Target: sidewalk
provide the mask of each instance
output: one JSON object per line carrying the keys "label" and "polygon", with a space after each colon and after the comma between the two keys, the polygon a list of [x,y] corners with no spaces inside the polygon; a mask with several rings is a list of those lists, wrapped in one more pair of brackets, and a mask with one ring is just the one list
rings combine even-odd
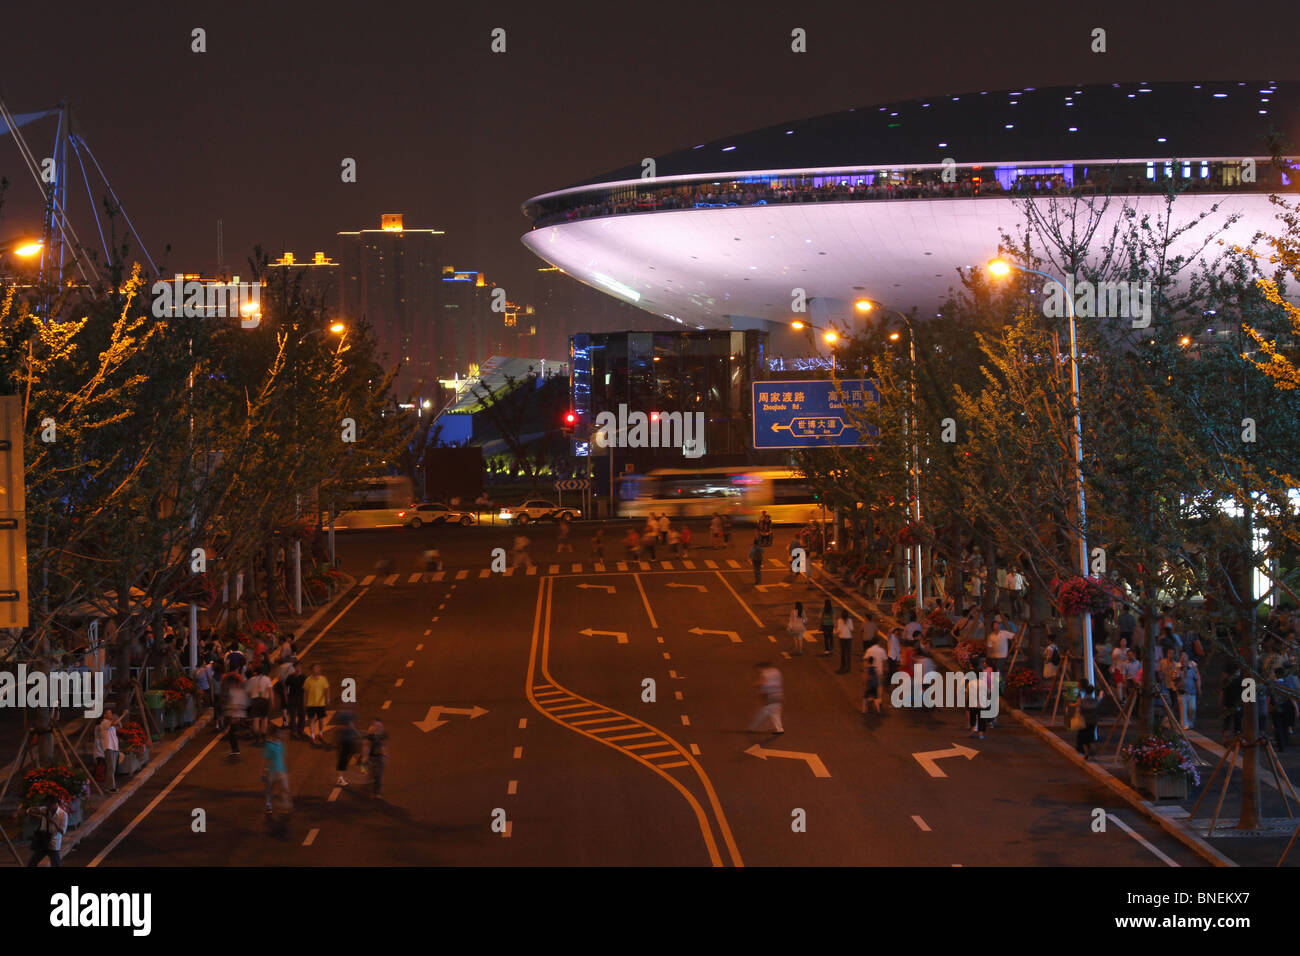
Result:
{"label": "sidewalk", "polygon": [[[93,791],[86,799],[85,818],[79,826],[68,831],[63,840],[62,855],[70,853],[80,841],[91,835],[122,805],[160,769],[211,723],[212,714],[210,710],[198,717],[194,723],[177,732],[165,733],[162,740],[153,742],[150,747],[150,760],[119,787],[118,792],[98,794]],[[301,637],[336,606],[356,585],[355,578],[345,575],[346,581],[326,603],[300,618],[291,615],[279,617],[278,623]],[[26,844],[20,840],[21,824],[12,826],[13,808],[17,808],[21,785],[20,779],[15,776],[5,800],[5,806],[9,808],[0,819],[10,840],[25,860],[27,853]],[[23,736],[21,721],[9,721],[0,725],[0,753],[15,753]],[[61,725],[64,732],[74,744],[86,720],[79,716]],[[15,866],[13,856],[0,839],[0,866]],[[0,768],[0,780],[7,776],[12,766],[12,759]],[[82,752],[82,759],[91,762]]]}
{"label": "sidewalk", "polygon": [[[1031,714],[1002,704],[1002,711],[1026,727],[1061,756],[1070,761],[1213,866],[1275,866],[1300,821],[1300,810],[1291,802],[1296,818],[1288,818],[1282,799],[1262,752],[1258,761],[1262,809],[1261,831],[1237,831],[1235,827],[1240,806],[1241,773],[1234,772],[1212,837],[1207,834],[1222,787],[1222,769],[1193,820],[1189,816],[1211,773],[1226,751],[1220,741],[1210,738],[1222,736],[1217,710],[1217,681],[1203,674],[1204,686],[1195,727],[1188,735],[1205,765],[1199,768],[1201,785],[1190,787],[1187,800],[1150,801],[1130,786],[1127,764],[1115,759],[1118,731],[1104,752],[1099,744],[1106,739],[1116,716],[1114,706],[1107,699],[1101,711],[1097,759],[1086,761],[1076,752],[1063,703],[1052,724],[1050,700],[1042,713]],[[874,613],[884,635],[896,622],[888,612],[889,603],[876,604],[845,586],[815,562],[814,579],[840,597]],[[1281,764],[1293,783],[1300,780],[1300,746],[1293,746],[1279,754]],[[942,668],[950,670],[956,667],[951,648],[935,648],[931,653]],[[1287,857],[1286,866],[1300,866],[1300,844]],[[1128,742],[1133,743],[1139,734],[1130,726]],[[1239,772],[1243,762],[1240,753],[1235,762]],[[1205,702],[1213,696],[1215,707]]]}

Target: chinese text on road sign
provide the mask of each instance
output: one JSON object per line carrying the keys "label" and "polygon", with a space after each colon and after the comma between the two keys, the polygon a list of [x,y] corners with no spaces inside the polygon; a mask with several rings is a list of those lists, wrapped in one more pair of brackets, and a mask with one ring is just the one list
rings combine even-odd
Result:
{"label": "chinese text on road sign", "polygon": [[851,411],[880,399],[874,384],[866,380],[840,380],[838,384],[829,380],[752,382],[754,449],[815,447],[824,445],[857,446],[868,443],[871,432],[865,438],[853,424],[855,416]]}

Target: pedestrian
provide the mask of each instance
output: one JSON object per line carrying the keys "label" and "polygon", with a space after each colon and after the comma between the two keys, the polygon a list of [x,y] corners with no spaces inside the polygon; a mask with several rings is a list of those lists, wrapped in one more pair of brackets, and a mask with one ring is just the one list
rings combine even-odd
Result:
{"label": "pedestrian", "polygon": [[888,676],[892,676],[901,666],[901,641],[902,629],[896,625],[890,631],[887,641],[886,651],[888,664]]}
{"label": "pedestrian", "polygon": [[388,736],[381,720],[375,719],[368,728],[364,739],[365,755],[365,764],[372,781],[374,795],[379,798],[382,794],[382,782],[388,754]]}
{"label": "pedestrian", "polygon": [[1157,667],[1160,689],[1173,715],[1178,713],[1178,686],[1177,675],[1178,665],[1174,656],[1175,652],[1173,646],[1163,647],[1163,655]]}
{"label": "pedestrian", "polygon": [[731,527],[732,523],[729,515],[725,514],[722,517],[722,531],[724,547],[729,546],[731,534]]}
{"label": "pedestrian", "polygon": [[225,705],[226,721],[228,726],[227,739],[230,749],[228,756],[234,758],[241,754],[238,738],[249,711],[249,696],[244,686],[244,680],[238,672],[227,673],[224,680],[225,688],[223,695]]}
{"label": "pedestrian", "polygon": [[1295,720],[1297,707],[1296,696],[1300,696],[1300,683],[1291,671],[1291,664],[1284,663],[1274,673],[1278,681],[1269,689],[1269,702],[1272,713],[1277,750],[1281,752],[1286,749]]}
{"label": "pedestrian", "polygon": [[984,739],[985,719],[980,701],[991,701],[991,688],[988,684],[988,672],[984,670],[983,660],[977,657],[972,659],[972,671],[967,678],[967,707],[970,730],[969,736]]}
{"label": "pedestrian", "polygon": [[753,572],[754,580],[754,585],[757,586],[761,584],[762,565],[764,553],[760,545],[758,536],[755,536],[753,543],[749,552],[749,557]]}
{"label": "pedestrian", "polygon": [[851,660],[853,633],[853,622],[847,609],[842,609],[835,627],[835,633],[839,643],[840,657],[840,667],[834,672],[840,674],[849,673],[851,669]]}
{"label": "pedestrian", "polygon": [[667,534],[667,542],[671,552],[675,556],[681,557],[681,536],[679,531],[675,527],[670,527]]}
{"label": "pedestrian", "polygon": [[1119,641],[1111,653],[1111,676],[1118,700],[1121,705],[1125,702],[1126,697],[1125,692],[1124,665],[1127,660],[1128,646],[1126,638],[1120,637]]}
{"label": "pedestrian", "polygon": [[1074,706],[1074,711],[1070,720],[1070,727],[1076,731],[1076,749],[1086,760],[1092,757],[1097,735],[1096,731],[1099,703],[1094,686],[1085,682],[1080,685],[1078,698]]}
{"label": "pedestrian", "polygon": [[1049,635],[1047,646],[1043,649],[1043,659],[1042,672],[1044,680],[1050,683],[1059,673],[1062,660],[1059,647],[1056,642],[1054,636]]}
{"label": "pedestrian", "polygon": [[198,696],[199,706],[205,712],[212,707],[213,701],[212,696],[213,666],[211,661],[203,661],[194,671],[194,680]]}
{"label": "pedestrian", "polygon": [[107,708],[96,727],[94,749],[96,758],[103,758],[105,765],[105,779],[106,787],[109,792],[117,792],[116,774],[120,752],[117,728],[129,713],[129,707],[124,709],[120,716],[115,716],[113,708]]}
{"label": "pedestrian", "polygon": [[771,545],[772,533],[772,519],[766,510],[763,510],[758,521],[758,534],[760,539],[760,543],[765,547]]}
{"label": "pedestrian", "polygon": [[598,528],[592,538],[591,542],[594,562],[603,562],[603,549],[604,537],[603,528]]}
{"label": "pedestrian", "polygon": [[[1220,697],[1225,741],[1241,735],[1243,712],[1243,696],[1244,683],[1238,663],[1230,663],[1225,669],[1221,685]],[[1231,735],[1227,732],[1231,726]]]}
{"label": "pedestrian", "polygon": [[1134,648],[1128,648],[1127,653],[1127,659],[1124,665],[1124,680],[1127,692],[1136,698],[1140,695],[1142,678],[1142,665]]}
{"label": "pedestrian", "polygon": [[866,713],[869,705],[873,706],[877,714],[882,713],[882,702],[888,658],[885,650],[878,641],[871,641],[862,658],[862,664],[864,672],[864,697],[861,712]]}
{"label": "pedestrian", "polygon": [[29,809],[28,814],[40,820],[32,837],[30,845],[32,852],[27,867],[36,867],[47,855],[50,859],[50,867],[61,867],[61,849],[63,837],[66,832],[69,820],[67,812],[63,809],[57,796],[53,794],[47,794],[42,807]]}
{"label": "pedestrian", "polygon": [[274,730],[263,745],[263,779],[265,787],[265,812],[269,814],[274,812],[273,801],[278,786],[281,806],[288,812],[292,812],[292,799],[285,755],[285,729],[281,727]]}
{"label": "pedestrian", "polygon": [[258,742],[264,742],[267,736],[272,690],[272,681],[260,667],[248,681],[245,688],[250,698],[250,713],[254,733]]}
{"label": "pedestrian", "polygon": [[289,728],[292,736],[298,739],[304,739],[305,721],[305,684],[307,677],[295,658],[291,666],[291,670],[284,680],[285,688],[286,710],[283,725]]}
{"label": "pedestrian", "polygon": [[764,726],[770,722],[775,734],[784,734],[782,720],[783,692],[782,674],[777,667],[765,661],[755,665],[758,673],[757,684],[762,705],[750,725],[749,730],[755,732],[763,730]]}
{"label": "pedestrian", "polygon": [[638,552],[640,545],[640,537],[634,528],[629,528],[624,537],[624,545],[627,559],[634,559],[638,556]]}
{"label": "pedestrian", "polygon": [[1201,677],[1197,663],[1185,650],[1180,656],[1177,679],[1179,688],[1180,717],[1184,730],[1193,730],[1196,717],[1197,701],[1202,688]]}
{"label": "pedestrian", "polygon": [[557,536],[557,554],[567,552],[572,553],[572,546],[569,539],[571,530],[569,518],[564,515],[559,522]]}
{"label": "pedestrian", "polygon": [[829,656],[833,653],[834,645],[834,614],[831,601],[828,597],[824,602],[820,622],[824,643],[824,650],[821,656]]}
{"label": "pedestrian", "polygon": [[804,635],[807,628],[807,624],[802,602],[796,601],[788,619],[787,631],[793,642],[794,654],[802,656],[804,652]]}
{"label": "pedestrian", "polygon": [[878,632],[878,625],[876,621],[874,613],[868,610],[864,612],[863,629],[862,638],[864,653],[875,642]]}
{"label": "pedestrian", "polygon": [[987,644],[989,662],[998,676],[999,681],[1005,679],[1010,645],[1015,635],[1003,623],[990,634]]}
{"label": "pedestrian", "polygon": [[689,550],[691,542],[691,531],[689,526],[683,522],[680,533],[681,556],[684,560],[689,557]]}
{"label": "pedestrian", "polygon": [[909,611],[908,616],[908,621],[904,628],[903,635],[903,639],[905,643],[913,643],[918,641],[923,631],[923,626],[919,623],[917,613],[914,609]]}
{"label": "pedestrian", "polygon": [[668,545],[668,535],[671,525],[669,518],[665,512],[658,519],[657,526],[659,541],[661,545]]}
{"label": "pedestrian", "polygon": [[714,548],[719,549],[724,548],[723,539],[723,524],[721,516],[715,512],[710,522],[710,532]]}
{"label": "pedestrian", "polygon": [[324,744],[323,732],[326,708],[330,699],[330,682],[321,674],[321,665],[315,664],[312,668],[312,674],[304,683],[305,706],[308,723],[308,733],[314,743]]}
{"label": "pedestrian", "polygon": [[339,714],[340,729],[338,743],[338,751],[336,767],[338,774],[336,784],[341,787],[347,787],[349,783],[346,777],[346,772],[353,758],[359,754],[360,735],[356,729],[354,716],[349,713]]}
{"label": "pedestrian", "polygon": [[641,560],[646,560],[647,558],[652,561],[656,559],[656,547],[658,540],[658,531],[648,528],[643,534],[641,540],[642,549]]}
{"label": "pedestrian", "polygon": [[523,566],[530,568],[533,566],[528,550],[531,542],[526,536],[521,533],[516,533],[513,540],[512,551],[512,568]]}

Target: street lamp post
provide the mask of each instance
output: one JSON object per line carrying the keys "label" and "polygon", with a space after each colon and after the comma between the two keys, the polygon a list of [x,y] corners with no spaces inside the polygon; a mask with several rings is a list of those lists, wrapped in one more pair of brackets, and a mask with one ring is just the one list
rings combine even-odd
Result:
{"label": "street lamp post", "polygon": [[[1074,477],[1076,489],[1078,522],[1077,539],[1080,574],[1086,580],[1088,576],[1088,552],[1086,528],[1086,503],[1082,469],[1083,456],[1078,354],[1075,312],[1070,292],[1062,281],[1047,273],[1021,265],[1010,260],[996,259],[989,263],[990,273],[999,277],[1008,275],[1011,269],[1038,276],[1060,287],[1066,304],[1069,326],[1071,372],[1071,396],[1073,433]],[[1084,669],[1084,680],[1091,685],[1094,681],[1094,659],[1092,642],[1091,611],[1085,608],[1082,618]]]}

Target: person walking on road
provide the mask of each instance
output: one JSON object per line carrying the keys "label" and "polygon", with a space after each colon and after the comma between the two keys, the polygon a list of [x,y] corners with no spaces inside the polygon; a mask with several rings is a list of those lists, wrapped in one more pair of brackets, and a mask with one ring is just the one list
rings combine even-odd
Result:
{"label": "person walking on road", "polygon": [[388,756],[388,736],[381,721],[375,718],[367,730],[364,741],[364,762],[372,781],[374,795],[378,797],[382,796],[382,782]]}
{"label": "person walking on road", "polygon": [[273,799],[277,794],[277,786],[281,805],[286,813],[292,811],[292,799],[285,755],[285,728],[274,729],[263,745],[263,778],[265,786],[265,812],[269,814],[274,812]]}
{"label": "person walking on road", "polygon": [[115,716],[113,708],[107,708],[95,730],[95,757],[105,759],[105,779],[106,789],[110,792],[117,792],[116,775],[119,756],[119,744],[116,727],[127,717],[130,708],[125,708],[120,716]]}
{"label": "person walking on road", "polygon": [[305,683],[308,678],[294,658],[289,674],[283,679],[286,704],[286,712],[282,724],[289,728],[292,736],[298,739],[305,739]]}
{"label": "person walking on road", "polygon": [[237,671],[226,674],[224,695],[226,719],[228,725],[227,740],[230,748],[229,757],[237,757],[241,754],[238,738],[249,711],[249,696],[245,688],[242,676]]}
{"label": "person walking on road", "polygon": [[67,812],[60,806],[59,798],[53,794],[48,794],[42,807],[29,809],[28,814],[40,820],[31,840],[32,854],[27,864],[28,868],[37,866],[48,855],[51,867],[61,867],[61,849],[63,837],[66,832],[69,820]]}
{"label": "person walking on road", "polygon": [[272,690],[272,681],[261,668],[246,683],[246,690],[250,699],[250,715],[252,719],[254,733],[258,742],[264,742],[267,737]]}
{"label": "person walking on road", "polygon": [[691,541],[691,533],[689,525],[683,522],[680,533],[680,544],[681,550],[680,554],[681,558],[685,559],[689,558],[689,552]]}
{"label": "person walking on road", "polygon": [[865,611],[863,624],[862,643],[864,653],[868,648],[874,644],[878,634],[878,624],[875,619],[874,613],[870,611]]}
{"label": "person walking on road", "polygon": [[864,674],[864,694],[861,713],[866,714],[870,705],[878,715],[882,712],[882,699],[888,658],[885,650],[878,641],[872,640],[861,658]]}
{"label": "person walking on road", "polygon": [[652,561],[656,559],[656,547],[658,540],[658,534],[654,527],[654,522],[652,518],[641,538],[642,551],[641,560],[650,560]]}
{"label": "person walking on road", "polygon": [[749,730],[753,732],[761,732],[769,722],[775,734],[784,734],[782,720],[783,692],[783,682],[780,670],[770,663],[765,661],[755,665],[758,672],[757,684],[762,705],[750,725]]}
{"label": "person walking on road", "polygon": [[345,774],[353,758],[359,755],[360,746],[360,735],[356,729],[354,716],[349,713],[339,715],[340,726],[338,745],[338,753],[336,767],[339,774],[336,783],[340,788],[350,785]]}
{"label": "person walking on road", "polygon": [[802,602],[796,601],[790,614],[787,625],[787,631],[793,642],[793,653],[802,656],[804,652],[804,635],[807,628],[807,624]]}
{"label": "person walking on road", "polygon": [[1180,719],[1185,730],[1193,730],[1196,717],[1197,701],[1202,688],[1201,677],[1197,663],[1184,651],[1178,666],[1178,681],[1180,692],[1179,701],[1181,710]]}
{"label": "person walking on road", "polygon": [[1069,725],[1076,730],[1076,749],[1086,760],[1092,758],[1096,736],[1099,702],[1095,694],[1095,687],[1087,683],[1081,683],[1079,693]]}
{"label": "person walking on road", "polygon": [[560,518],[557,534],[557,555],[566,552],[572,553],[572,546],[570,542],[570,537],[571,527],[569,519],[567,516]]}
{"label": "person walking on road", "polygon": [[321,674],[321,666],[317,664],[312,666],[312,674],[304,683],[304,691],[309,735],[315,744],[324,744],[323,732],[326,708],[330,699],[330,682]]}
{"label": "person walking on road", "polygon": [[888,673],[890,677],[901,666],[902,630],[898,625],[890,629],[886,648]]}
{"label": "person walking on road", "polygon": [[721,516],[715,512],[710,522],[710,533],[714,549],[720,549],[724,547],[723,540],[723,524]]}
{"label": "person walking on road", "polygon": [[835,627],[836,636],[839,643],[840,657],[840,666],[834,673],[843,674],[851,672],[851,659],[853,635],[853,622],[847,609],[842,609]]}
{"label": "person walking on road", "polygon": [[657,528],[660,545],[668,545],[668,535],[671,525],[669,518],[665,512],[659,516],[657,523]]}
{"label": "person walking on road", "polygon": [[762,565],[764,553],[757,536],[756,536],[749,552],[749,557],[753,572],[754,578],[754,585],[757,586],[761,584]]}
{"label": "person walking on road", "polygon": [[528,550],[531,542],[526,536],[521,533],[516,533],[513,540],[512,553],[512,568],[523,566],[530,569],[533,565]]}
{"label": "person walking on road", "polygon": [[591,542],[593,557],[594,561],[602,563],[604,559],[603,555],[604,535],[603,528],[598,528],[592,537]]}
{"label": "person walking on road", "polygon": [[984,739],[985,735],[986,722],[980,700],[991,700],[991,686],[989,682],[989,672],[985,671],[981,659],[975,657],[972,661],[972,671],[967,680],[967,706],[970,729],[969,736]]}
{"label": "person walking on road", "polygon": [[824,601],[820,622],[824,645],[822,656],[830,656],[834,649],[834,614],[831,602],[829,598]]}

